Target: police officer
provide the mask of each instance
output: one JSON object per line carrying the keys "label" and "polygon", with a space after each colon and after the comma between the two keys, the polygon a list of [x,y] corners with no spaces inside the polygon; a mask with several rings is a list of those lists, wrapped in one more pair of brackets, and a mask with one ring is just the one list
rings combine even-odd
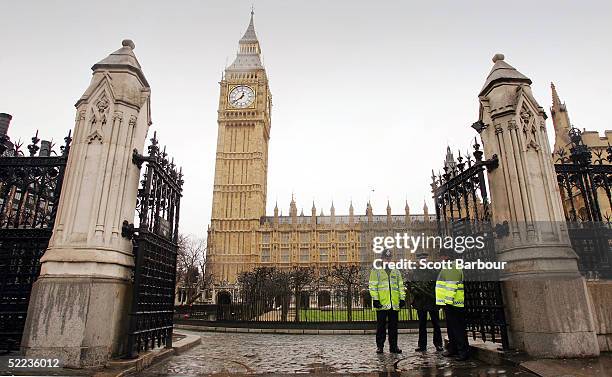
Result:
{"label": "police officer", "polygon": [[[409,284],[409,289],[411,300],[411,305],[417,312],[419,323],[419,329],[418,348],[415,349],[416,352],[425,352],[427,347],[427,320],[428,314],[433,328],[433,343],[436,351],[440,352],[444,351],[440,326],[439,323],[439,308],[436,304],[435,291],[435,282],[437,274],[436,270],[420,269],[415,269],[411,276],[412,278]],[[427,259],[427,253],[422,253],[416,256],[420,260]]]}
{"label": "police officer", "polygon": [[376,342],[377,348],[377,353],[383,353],[384,344],[386,336],[386,328],[388,322],[388,336],[391,353],[402,353],[397,344],[398,338],[398,318],[399,310],[405,306],[405,290],[402,276],[398,270],[389,268],[388,262],[392,261],[392,252],[388,249],[383,251],[382,255],[383,265],[381,269],[373,268],[370,273],[369,282],[369,291],[373,301],[373,307],[376,312],[377,322]]}
{"label": "police officer", "polygon": [[[469,345],[466,330],[464,303],[464,278],[463,271],[457,268],[455,262],[451,260],[449,267],[441,270],[437,279],[435,291],[436,295],[436,304],[443,307],[445,312],[449,342],[446,351],[442,354],[447,357],[456,356],[456,360],[463,361],[468,359]],[[443,260],[449,260],[449,252],[442,254]]]}

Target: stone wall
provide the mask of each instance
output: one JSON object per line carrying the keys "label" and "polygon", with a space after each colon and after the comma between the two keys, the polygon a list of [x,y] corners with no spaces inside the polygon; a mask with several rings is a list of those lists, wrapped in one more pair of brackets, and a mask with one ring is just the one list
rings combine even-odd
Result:
{"label": "stone wall", "polygon": [[608,352],[612,351],[612,281],[587,281],[587,287],[591,301],[592,309],[600,352]]}

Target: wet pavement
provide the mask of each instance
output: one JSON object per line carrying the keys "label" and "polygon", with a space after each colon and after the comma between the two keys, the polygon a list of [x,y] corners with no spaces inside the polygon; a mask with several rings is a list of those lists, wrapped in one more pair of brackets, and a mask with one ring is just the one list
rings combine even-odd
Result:
{"label": "wet pavement", "polygon": [[181,376],[232,376],[262,374],[269,376],[299,373],[373,376],[425,376],[429,377],[446,376],[505,376],[524,377],[536,376],[517,367],[491,366],[476,360],[460,362],[446,358],[435,352],[433,346],[425,353],[414,353],[417,343],[417,334],[400,334],[399,346],[405,352],[400,355],[391,355],[386,347],[384,355],[375,354],[374,335],[302,335],[239,333],[188,332],[202,336],[202,344],[181,355],[174,356],[138,374],[142,377]]}

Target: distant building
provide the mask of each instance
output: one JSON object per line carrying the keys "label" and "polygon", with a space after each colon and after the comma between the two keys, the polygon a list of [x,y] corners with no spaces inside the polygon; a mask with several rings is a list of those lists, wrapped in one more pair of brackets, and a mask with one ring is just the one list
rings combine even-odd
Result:
{"label": "distant building", "polygon": [[[561,102],[555,85],[551,82],[552,98],[552,106],[550,109],[555,133],[555,137],[553,157],[555,163],[560,163],[563,155],[568,159],[572,145],[569,134],[573,126],[570,120],[566,104]],[[582,137],[582,142],[589,147],[592,153],[592,164],[609,164],[608,157],[608,149],[612,143],[612,130],[606,130],[602,136],[596,131],[587,130],[583,128],[580,132]],[[573,197],[570,199],[565,190],[561,190],[562,200],[564,207],[565,214],[568,219],[574,218],[569,212],[575,211],[575,215],[578,219],[585,220],[591,220],[586,206],[584,202],[584,197],[578,189],[572,189]],[[595,189],[598,207],[605,221],[612,221],[611,200],[605,190],[601,189]]]}

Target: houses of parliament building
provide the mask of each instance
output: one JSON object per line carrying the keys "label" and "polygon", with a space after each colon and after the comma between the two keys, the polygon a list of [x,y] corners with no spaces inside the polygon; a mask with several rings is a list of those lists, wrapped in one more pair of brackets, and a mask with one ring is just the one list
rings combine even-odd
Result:
{"label": "houses of parliament building", "polygon": [[422,214],[411,214],[407,203],[401,215],[393,215],[389,204],[385,215],[374,215],[369,202],[364,215],[356,215],[352,203],[348,210],[348,215],[337,215],[333,203],[326,216],[321,208],[318,215],[314,202],[309,215],[299,214],[295,200],[291,198],[288,216],[279,216],[278,205],[271,216],[266,216],[268,154],[271,126],[272,97],[266,72],[260,59],[261,50],[251,14],[250,22],[244,36],[240,39],[238,53],[232,64],[226,68],[220,84],[220,94],[218,114],[218,131],[211,222],[208,230],[207,269],[217,284],[233,286],[239,273],[260,266],[274,266],[281,267],[308,266],[320,269],[343,263],[370,263],[374,256],[371,247],[368,234],[394,234],[398,232],[409,232],[419,234],[432,232],[435,224],[435,215],[430,215],[426,205]]}

